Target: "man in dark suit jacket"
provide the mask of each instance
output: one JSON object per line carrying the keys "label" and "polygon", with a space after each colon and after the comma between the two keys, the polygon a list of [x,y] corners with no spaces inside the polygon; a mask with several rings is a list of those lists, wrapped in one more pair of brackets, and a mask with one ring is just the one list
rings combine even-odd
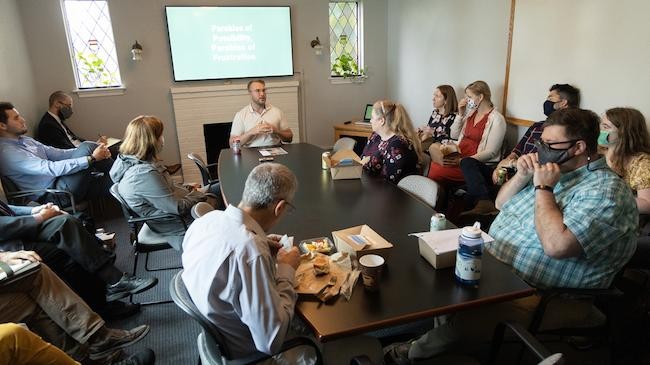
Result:
{"label": "man in dark suit jacket", "polygon": [[36,207],[10,206],[0,200],[0,251],[10,251],[29,250],[34,251],[85,300],[94,308],[101,310],[106,304],[106,300],[111,301],[144,291],[156,285],[158,279],[152,278],[143,279],[124,274],[114,266],[115,255],[103,249],[95,237],[84,228],[78,219],[66,213],[50,203]]}
{"label": "man in dark suit jacket", "polygon": [[62,91],[56,91],[49,96],[49,106],[48,110],[42,117],[37,130],[36,139],[45,144],[54,147],[64,149],[70,149],[78,147],[80,143],[85,140],[80,138],[65,124],[65,120],[70,118],[73,113],[73,101],[71,97]]}

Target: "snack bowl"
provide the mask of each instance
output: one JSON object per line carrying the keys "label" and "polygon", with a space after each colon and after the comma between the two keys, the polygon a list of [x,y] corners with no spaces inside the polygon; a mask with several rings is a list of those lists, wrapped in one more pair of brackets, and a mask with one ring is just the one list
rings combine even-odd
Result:
{"label": "snack bowl", "polygon": [[300,241],[299,246],[302,253],[316,252],[324,254],[329,255],[336,252],[336,248],[332,241],[327,237],[318,237]]}

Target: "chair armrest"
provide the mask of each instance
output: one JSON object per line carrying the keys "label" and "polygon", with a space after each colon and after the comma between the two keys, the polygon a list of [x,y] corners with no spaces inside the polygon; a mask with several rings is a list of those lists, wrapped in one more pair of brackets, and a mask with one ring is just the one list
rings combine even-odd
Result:
{"label": "chair armrest", "polygon": [[185,229],[187,229],[187,225],[184,219],[179,215],[170,213],[165,213],[167,214],[163,214],[145,217],[131,217],[127,220],[129,224],[140,223],[145,223],[149,221],[168,218],[178,219],[184,225]]}
{"label": "chair armrest", "polygon": [[70,201],[72,213],[76,213],[76,204],[74,196],[71,192],[65,190],[57,189],[46,188],[46,189],[21,190],[20,191],[10,192],[6,193],[7,198],[16,198],[27,197],[35,194],[39,194],[48,193],[56,195],[57,194],[62,194],[67,196]]}
{"label": "chair armrest", "polygon": [[218,166],[218,162],[214,163],[208,164],[205,165],[206,168],[214,166]]}

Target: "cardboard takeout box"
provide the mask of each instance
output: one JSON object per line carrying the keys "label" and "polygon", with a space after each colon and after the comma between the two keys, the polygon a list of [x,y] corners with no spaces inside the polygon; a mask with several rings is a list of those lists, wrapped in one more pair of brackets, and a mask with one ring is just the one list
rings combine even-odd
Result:
{"label": "cardboard takeout box", "polygon": [[330,170],[331,175],[333,180],[346,179],[357,179],[361,177],[363,166],[361,162],[361,158],[352,150],[340,150],[329,157],[329,159],[325,157],[325,161]]}
{"label": "cardboard takeout box", "polygon": [[[451,267],[455,266],[456,260],[456,254],[458,246],[458,238],[463,228],[455,229],[418,233],[410,234],[418,238],[419,249],[420,255],[424,258],[436,269]],[[494,242],[493,238],[484,232],[482,232],[484,243]]]}
{"label": "cardboard takeout box", "polygon": [[351,255],[355,255],[359,252],[367,252],[379,249],[394,247],[394,246],[373,230],[367,225],[366,224],[332,232],[335,245],[338,251],[343,252],[347,252]]}

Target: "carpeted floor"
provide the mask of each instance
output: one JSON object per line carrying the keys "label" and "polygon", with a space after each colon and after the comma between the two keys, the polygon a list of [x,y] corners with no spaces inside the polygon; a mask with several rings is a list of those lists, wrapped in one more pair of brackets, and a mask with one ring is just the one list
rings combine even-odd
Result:
{"label": "carpeted floor", "polygon": [[[108,323],[110,327],[127,329],[142,324],[148,324],[152,327],[148,336],[134,346],[128,348],[124,351],[129,354],[146,347],[151,348],[156,354],[156,364],[163,365],[196,364],[198,357],[196,338],[199,332],[199,325],[172,303],[142,306],[142,312],[125,320],[113,321]],[[117,244],[117,257],[116,266],[120,269],[127,272],[132,272],[134,258],[131,246],[129,242],[129,228],[118,206],[112,202],[105,205],[103,218],[97,218],[96,226],[105,228],[106,232],[116,232]],[[169,280],[179,269],[147,272],[144,269],[144,254],[139,259],[137,275],[142,277],[153,276],[159,279],[158,286],[133,297],[135,302],[143,302],[163,300],[171,300],[169,293]],[[168,250],[150,254],[149,267],[177,267],[181,264],[180,253],[173,250]]]}

